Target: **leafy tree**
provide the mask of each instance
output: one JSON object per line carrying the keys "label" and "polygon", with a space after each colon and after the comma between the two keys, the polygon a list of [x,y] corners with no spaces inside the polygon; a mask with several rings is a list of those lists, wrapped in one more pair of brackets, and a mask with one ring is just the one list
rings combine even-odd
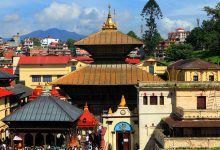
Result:
{"label": "leafy tree", "polygon": [[193,47],[189,44],[173,44],[169,46],[166,50],[166,54],[169,60],[174,61],[181,59],[186,59],[191,58],[192,48]]}
{"label": "leafy tree", "polygon": [[41,43],[39,38],[32,38],[31,40],[33,41],[33,45],[39,47],[37,46],[41,46]]}
{"label": "leafy tree", "polygon": [[204,20],[202,23],[201,27],[197,27],[192,30],[190,34],[186,39],[186,43],[188,43],[192,44],[194,50],[206,49],[213,53],[220,53],[220,24],[220,3],[218,3],[215,8],[205,7],[204,8],[204,9],[207,13],[208,16],[210,16],[212,17],[208,20]]}
{"label": "leafy tree", "polygon": [[126,34],[134,38],[139,39],[135,32],[134,31],[130,31]]}
{"label": "leafy tree", "polygon": [[155,40],[154,36],[158,36],[154,34],[156,34],[158,33],[157,30],[156,20],[159,19],[161,19],[163,15],[162,14],[161,10],[159,6],[155,0],[149,0],[145,5],[143,9],[141,14],[142,18],[146,21],[146,24],[145,24],[147,28],[144,34],[143,35],[144,42],[146,46],[146,50],[150,51],[152,52],[155,48],[156,47],[155,44],[157,42],[153,40]]}
{"label": "leafy tree", "polygon": [[155,32],[152,38],[151,45],[155,48],[159,43],[159,42],[163,40],[163,39],[160,34],[159,32]]}
{"label": "leafy tree", "polygon": [[76,56],[76,50],[74,45],[75,41],[76,40],[71,39],[67,39],[66,43],[69,49],[70,49],[73,56]]}
{"label": "leafy tree", "polygon": [[186,39],[186,43],[188,43],[192,45],[194,50],[201,50],[205,48],[205,38],[204,34],[205,34],[203,29],[200,27],[196,27],[196,29],[195,27],[187,37]]}
{"label": "leafy tree", "polygon": [[75,48],[74,47],[75,40],[71,39],[67,39],[66,43],[69,49]]}

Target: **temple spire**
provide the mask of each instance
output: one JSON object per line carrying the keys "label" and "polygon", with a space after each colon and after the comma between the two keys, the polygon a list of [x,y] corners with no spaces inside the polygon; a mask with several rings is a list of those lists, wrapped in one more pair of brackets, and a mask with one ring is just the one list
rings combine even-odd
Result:
{"label": "temple spire", "polygon": [[117,30],[117,27],[115,23],[113,22],[111,14],[111,8],[110,4],[108,5],[109,11],[108,16],[106,21],[103,25],[102,30]]}
{"label": "temple spire", "polygon": [[84,111],[86,110],[90,110],[88,108],[87,101],[84,107]]}
{"label": "temple spire", "polygon": [[126,101],[124,95],[122,95],[121,101],[119,105],[119,107],[125,107],[126,105]]}

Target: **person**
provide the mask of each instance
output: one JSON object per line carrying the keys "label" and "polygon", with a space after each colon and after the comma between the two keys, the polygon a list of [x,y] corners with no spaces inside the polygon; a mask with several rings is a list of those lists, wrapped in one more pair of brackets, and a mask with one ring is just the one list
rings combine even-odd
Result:
{"label": "person", "polygon": [[77,137],[79,145],[81,144],[81,135],[79,134],[78,133]]}
{"label": "person", "polygon": [[135,150],[138,150],[139,148],[139,146],[137,142],[135,145]]}
{"label": "person", "polygon": [[90,149],[89,148],[89,133],[87,133],[86,136],[86,150]]}

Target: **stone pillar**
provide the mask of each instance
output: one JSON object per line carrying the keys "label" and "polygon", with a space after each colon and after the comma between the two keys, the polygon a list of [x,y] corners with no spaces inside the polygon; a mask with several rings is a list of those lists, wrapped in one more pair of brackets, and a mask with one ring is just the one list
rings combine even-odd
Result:
{"label": "stone pillar", "polygon": [[55,132],[54,137],[54,143],[55,145],[54,146],[58,145],[56,144],[56,140],[57,134]]}
{"label": "stone pillar", "polygon": [[13,139],[15,135],[14,133],[11,133],[11,146],[14,150],[14,143]]}
{"label": "stone pillar", "polygon": [[22,140],[22,146],[24,149],[25,141],[25,133],[23,133],[21,134]]}
{"label": "stone pillar", "polygon": [[46,149],[47,146],[46,141],[46,133],[42,133],[42,134],[44,138],[44,148]]}
{"label": "stone pillar", "polygon": [[35,149],[35,139],[36,133],[31,133],[31,134],[33,137],[33,145]]}
{"label": "stone pillar", "polygon": [[65,140],[66,142],[65,143],[67,149],[69,147],[68,142],[69,144],[69,133],[67,131],[67,134],[65,136]]}

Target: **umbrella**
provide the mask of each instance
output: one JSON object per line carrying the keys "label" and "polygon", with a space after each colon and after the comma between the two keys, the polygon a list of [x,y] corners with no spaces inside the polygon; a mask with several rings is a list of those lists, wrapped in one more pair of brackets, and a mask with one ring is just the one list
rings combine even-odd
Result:
{"label": "umbrella", "polygon": [[16,135],[13,139],[15,141],[22,141],[22,138]]}

